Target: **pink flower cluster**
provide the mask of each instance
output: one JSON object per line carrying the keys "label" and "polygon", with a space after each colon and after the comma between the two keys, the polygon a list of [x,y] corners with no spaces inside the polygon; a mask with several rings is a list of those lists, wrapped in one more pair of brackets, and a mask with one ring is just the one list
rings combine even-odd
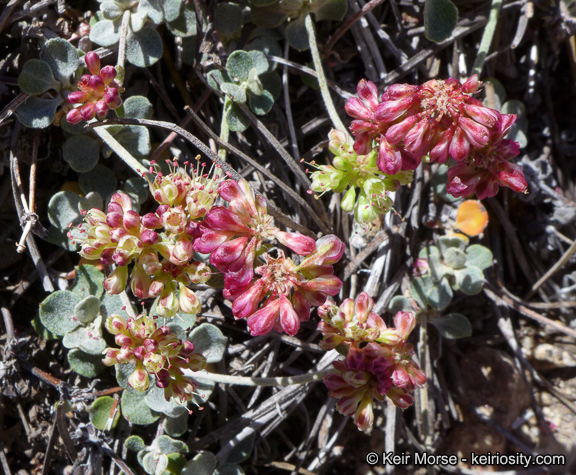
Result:
{"label": "pink flower cluster", "polygon": [[[228,203],[228,207],[215,206],[207,214],[199,229],[200,237],[194,242],[194,250],[203,253],[210,253],[210,263],[224,273],[224,295],[233,301],[232,311],[237,319],[246,318],[252,335],[263,335],[274,329],[293,335],[298,331],[301,321],[308,321],[310,314],[310,305],[323,305],[327,296],[337,294],[343,283],[334,275],[332,264],[338,261],[344,252],[344,244],[335,236],[325,236],[317,241],[301,234],[284,232],[275,227],[267,212],[265,199],[256,197],[246,181],[230,180],[221,184],[218,194]],[[279,249],[275,258],[265,252],[274,238],[297,254],[305,257],[300,264],[296,264]],[[254,270],[256,256],[265,263]],[[261,277],[255,280],[255,274]]]}
{"label": "pink flower cluster", "polygon": [[119,85],[114,80],[117,74],[116,69],[112,66],[101,67],[99,56],[94,52],[88,52],[85,56],[86,65],[91,74],[84,74],[77,84],[78,90],[69,94],[67,98],[70,104],[76,104],[79,106],[70,110],[66,117],[67,121],[72,124],[77,124],[83,120],[88,121],[94,118],[103,119],[107,116],[109,110],[115,110],[123,104],[119,94]]}
{"label": "pink flower cluster", "polygon": [[354,150],[359,154],[367,154],[374,148],[378,148],[378,168],[387,175],[394,175],[403,170],[414,170],[426,154],[432,162],[443,163],[450,157],[458,163],[450,171],[447,191],[456,196],[463,196],[475,192],[479,199],[493,196],[498,192],[499,186],[506,186],[518,192],[526,192],[527,184],[520,168],[509,161],[519,154],[519,146],[515,141],[503,139],[516,119],[514,114],[501,114],[497,111],[486,107],[478,100],[468,95],[478,91],[481,84],[475,74],[463,84],[452,78],[445,80],[432,80],[422,85],[395,84],[386,89],[379,102],[377,88],[373,83],[364,79],[358,84],[358,97],[350,98],[345,109],[353,119],[350,129],[355,137]]}
{"label": "pink flower cluster", "polygon": [[139,391],[147,391],[150,384],[150,373],[156,376],[156,386],[163,388],[166,400],[172,398],[179,404],[183,404],[192,399],[198,386],[194,380],[183,373],[184,369],[199,371],[206,367],[206,359],[200,354],[194,353],[194,344],[187,340],[181,340],[166,326],[157,327],[155,320],[145,315],[138,315],[135,319],[129,318],[126,322],[120,315],[111,315],[106,319],[105,326],[109,333],[115,335],[115,341],[121,348],[106,348],[103,364],[110,366],[117,364],[133,363],[136,367],[128,379],[128,384],[133,388]]}
{"label": "pink flower cluster", "polygon": [[89,226],[82,244],[81,255],[88,259],[98,259],[106,265],[117,264],[116,268],[103,283],[109,294],[117,294],[123,291],[128,281],[128,265],[134,261],[130,284],[134,295],[141,299],[159,297],[157,312],[160,316],[171,317],[180,311],[195,314],[200,311],[201,303],[193,291],[187,287],[191,284],[207,283],[211,274],[210,268],[205,264],[194,260],[194,240],[199,234],[199,219],[203,217],[213,204],[220,179],[219,175],[202,174],[203,168],[194,172],[192,177],[184,172],[174,172],[167,176],[159,174],[151,185],[153,196],[160,205],[155,212],[141,216],[133,210],[130,197],[118,192],[111,197],[107,213],[94,208],[86,214],[85,221]]}
{"label": "pink flower cluster", "polygon": [[[300,322],[309,320],[311,306],[323,305],[327,297],[338,293],[343,283],[334,275],[333,264],[340,260],[345,246],[335,235],[324,236],[317,241],[301,234],[282,231],[275,226],[262,197],[256,196],[246,181],[221,180],[217,174],[213,179],[197,170],[192,177],[183,172],[174,172],[166,176],[159,174],[151,185],[152,194],[160,205],[156,212],[140,216],[132,209],[130,198],[122,193],[115,193],[108,206],[108,213],[92,208],[86,215],[86,222],[89,226],[82,244],[81,255],[88,259],[98,259],[105,264],[117,264],[116,268],[105,281],[104,286],[109,293],[116,294],[124,290],[129,276],[128,265],[134,262],[131,278],[132,292],[139,298],[159,297],[157,315],[169,317],[179,312],[199,313],[201,304],[188,285],[208,282],[212,272],[209,266],[201,262],[194,262],[194,252],[209,254],[209,263],[224,274],[224,296],[233,301],[232,311],[237,319],[246,318],[252,335],[262,335],[274,329],[293,335],[299,330]],[[269,251],[275,239],[301,257],[299,264],[286,256],[282,250]],[[228,206],[212,206],[217,195],[226,202]]]}
{"label": "pink flower cluster", "polygon": [[394,404],[404,409],[413,404],[414,400],[413,393],[416,388],[421,388],[426,382],[426,376],[413,359],[414,351],[412,345],[406,341],[416,322],[414,315],[409,312],[398,312],[394,318],[395,328],[387,328],[382,318],[371,311],[374,305],[373,300],[365,293],[361,293],[356,300],[346,299],[339,308],[330,302],[319,308],[319,313],[323,320],[319,325],[319,329],[324,335],[323,346],[328,349],[341,345],[348,351],[345,360],[333,363],[337,373],[331,373],[324,379],[331,397],[338,399],[336,406],[339,412],[349,416],[354,415],[354,421],[360,430],[367,430],[374,422],[373,399],[381,401],[388,396]]}

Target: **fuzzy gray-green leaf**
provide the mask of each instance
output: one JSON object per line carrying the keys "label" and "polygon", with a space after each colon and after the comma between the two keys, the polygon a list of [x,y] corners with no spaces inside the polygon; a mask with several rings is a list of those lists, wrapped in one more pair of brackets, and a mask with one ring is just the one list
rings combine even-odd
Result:
{"label": "fuzzy gray-green leaf", "polygon": [[210,452],[202,452],[194,457],[193,460],[189,461],[186,465],[180,475],[213,475],[214,471],[216,468],[217,460],[215,456]]}
{"label": "fuzzy gray-green leaf", "polygon": [[62,153],[64,160],[68,162],[73,170],[77,172],[87,172],[93,169],[98,162],[100,151],[98,142],[90,137],[85,135],[74,135],[67,139],[62,148]]}
{"label": "fuzzy gray-green leaf", "polygon": [[56,79],[66,86],[70,84],[70,78],[77,70],[79,63],[79,58],[78,53],[75,47],[71,45],[68,41],[61,38],[54,38],[46,42],[42,49],[42,60],[48,63],[53,72]]}
{"label": "fuzzy gray-green leaf", "polygon": [[84,352],[79,349],[73,349],[68,352],[67,358],[71,368],[80,375],[89,378],[93,378],[103,371],[106,367],[102,362],[102,355],[91,355]]}
{"label": "fuzzy gray-green leaf", "polygon": [[433,307],[439,310],[445,309],[450,303],[452,299],[453,295],[452,289],[449,284],[448,280],[445,278],[439,282],[435,283],[432,287],[428,292],[427,297],[428,303]]}
{"label": "fuzzy gray-green leaf", "polygon": [[348,8],[348,2],[345,0],[327,0],[323,2],[318,2],[321,6],[317,9],[313,10],[315,14],[315,20],[318,21],[327,20],[342,21],[346,15]]}
{"label": "fuzzy gray-green leaf", "polygon": [[116,2],[112,0],[106,0],[100,4],[100,11],[103,17],[107,20],[115,20],[119,18],[123,14],[123,10],[120,5]]}
{"label": "fuzzy gray-green leaf", "polygon": [[163,46],[161,37],[156,30],[149,28],[142,28],[139,32],[128,34],[126,49],[126,59],[135,66],[144,67],[148,67],[157,62],[162,56]]}
{"label": "fuzzy gray-green leaf", "polygon": [[125,116],[126,118],[141,119],[151,119],[153,115],[153,107],[151,103],[147,97],[139,95],[129,97],[123,104]]}
{"label": "fuzzy gray-green leaf", "polygon": [[170,417],[177,417],[181,415],[185,412],[187,412],[185,407],[172,401],[174,400],[166,401],[164,394],[164,390],[155,386],[152,386],[146,395],[145,400],[149,408],[159,413],[163,413]]}
{"label": "fuzzy gray-green leaf", "polygon": [[158,448],[161,452],[167,455],[175,452],[180,453],[187,453],[188,449],[187,445],[183,442],[178,440],[173,439],[166,435],[162,435],[157,439]]}
{"label": "fuzzy gray-green leaf", "polygon": [[449,248],[444,255],[444,260],[447,265],[454,269],[460,269],[464,267],[466,263],[467,258],[465,253],[461,250],[456,248]]}
{"label": "fuzzy gray-green leaf", "polygon": [[51,223],[60,230],[69,230],[69,224],[76,225],[80,222],[81,217],[79,213],[78,208],[80,201],[80,196],[70,191],[61,191],[52,196],[48,205],[48,216]]}
{"label": "fuzzy gray-green leaf", "polygon": [[90,422],[96,427],[101,430],[110,430],[114,428],[119,420],[120,414],[119,408],[117,408],[112,419],[110,419],[110,414],[115,402],[114,398],[107,396],[101,396],[94,401],[90,407],[89,412]]}
{"label": "fuzzy gray-green leaf", "polygon": [[468,266],[472,265],[477,267],[482,270],[483,270],[491,266],[493,261],[493,256],[491,251],[487,247],[477,244],[475,244],[468,247],[466,251],[466,265]]}
{"label": "fuzzy gray-green leaf", "polygon": [[51,126],[54,121],[57,108],[61,105],[63,101],[62,97],[59,95],[53,98],[43,98],[32,96],[28,97],[18,108],[16,111],[16,115],[21,123],[27,127],[41,129]]}
{"label": "fuzzy gray-green leaf", "polygon": [[144,450],[146,446],[143,439],[139,436],[135,435],[132,435],[125,440],[124,445],[127,449],[133,451],[137,451]]}
{"label": "fuzzy gray-green leaf", "polygon": [[206,359],[208,363],[214,363],[221,360],[225,351],[227,343],[227,338],[222,333],[219,328],[214,325],[207,323],[203,323],[194,329],[190,334],[188,339],[194,343],[195,353],[201,353]]}
{"label": "fuzzy gray-green leaf", "polygon": [[269,70],[269,64],[264,53],[261,51],[256,50],[252,50],[248,52],[250,55],[252,60],[253,66],[256,70],[258,75],[263,74]]}
{"label": "fuzzy gray-green leaf", "polygon": [[235,102],[243,104],[246,102],[246,95],[245,90],[241,87],[233,83],[225,83],[220,84],[220,88],[222,92],[226,94]]}
{"label": "fuzzy gray-green leaf", "polygon": [[290,45],[297,50],[302,51],[309,49],[309,39],[307,31],[305,25],[305,18],[303,14],[301,16],[290,22],[287,26],[285,32],[286,38]]}
{"label": "fuzzy gray-green leaf", "polygon": [[185,5],[180,16],[173,21],[167,23],[167,26],[171,33],[175,36],[183,38],[197,36],[196,14],[192,7],[186,7]]}
{"label": "fuzzy gray-green leaf", "polygon": [[242,10],[238,5],[229,3],[218,3],[214,16],[214,26],[218,33],[226,35],[231,35],[241,28],[243,23],[243,15]]}
{"label": "fuzzy gray-green leaf", "polygon": [[58,336],[62,336],[80,326],[80,322],[73,320],[74,313],[74,309],[81,299],[75,293],[68,291],[56,291],[48,296],[40,305],[39,312],[41,322],[49,331]]}
{"label": "fuzzy gray-green leaf", "polygon": [[433,324],[444,338],[453,339],[468,337],[472,335],[472,328],[470,322],[467,317],[458,313],[450,313],[445,315],[435,317],[429,320],[431,324]]}
{"label": "fuzzy gray-green leaf", "polygon": [[225,112],[226,116],[226,120],[227,124],[231,131],[242,132],[246,130],[250,124],[249,120],[238,107],[233,103],[230,108]]}
{"label": "fuzzy gray-green leaf", "polygon": [[76,281],[70,290],[81,298],[82,300],[89,296],[94,296],[100,299],[103,293],[103,287],[104,275],[93,265],[86,264],[76,267]]}
{"label": "fuzzy gray-green leaf", "polygon": [[87,296],[76,305],[74,311],[74,315],[81,323],[86,324],[92,321],[99,315],[100,311],[100,298],[93,296]]}
{"label": "fuzzy gray-green leaf", "polygon": [[468,266],[463,269],[456,271],[454,275],[459,289],[466,295],[474,295],[482,291],[484,278],[483,273],[477,266]]}
{"label": "fuzzy gray-green leaf", "polygon": [[425,276],[421,277],[418,277],[413,280],[410,287],[410,294],[415,300],[421,309],[425,309],[429,307],[427,297],[427,295],[432,288],[433,282],[430,276]]}
{"label": "fuzzy gray-green leaf", "polygon": [[447,249],[451,248],[455,248],[459,249],[463,251],[466,249],[467,243],[462,239],[455,237],[441,236],[443,237],[438,238],[438,247],[443,257],[446,253]]}
{"label": "fuzzy gray-green leaf", "polygon": [[36,59],[32,59],[26,62],[18,78],[18,84],[25,93],[31,95],[39,95],[51,89],[60,90],[60,84],[54,77],[52,70],[48,64],[44,61]]}
{"label": "fuzzy gray-green leaf", "polygon": [[141,425],[147,425],[156,421],[160,416],[160,414],[150,409],[145,402],[145,393],[141,393],[137,391],[131,391],[125,390],[122,395],[121,403],[122,413],[127,420],[134,424]]}
{"label": "fuzzy gray-green leaf", "polygon": [[154,451],[148,453],[143,457],[142,461],[142,465],[147,474],[154,475],[159,475],[163,474],[168,466],[168,457],[164,454],[159,454]]}
{"label": "fuzzy gray-green leaf", "polygon": [[268,113],[272,108],[274,103],[274,99],[268,91],[264,90],[261,95],[249,94],[250,109],[257,115],[264,115]]}
{"label": "fuzzy gray-green leaf", "polygon": [[114,21],[108,20],[103,20],[99,21],[93,26],[91,28],[89,37],[91,41],[101,46],[106,47],[112,46],[119,42],[120,38],[121,22],[121,18]]}
{"label": "fuzzy gray-green leaf", "polygon": [[396,296],[391,299],[387,311],[393,315],[401,311],[410,312],[414,312],[414,308],[411,300],[403,296]]}
{"label": "fuzzy gray-green leaf", "polygon": [[248,79],[250,71],[254,66],[250,53],[241,50],[237,50],[232,53],[228,58],[226,65],[226,69],[230,75],[239,81],[242,82]]}
{"label": "fuzzy gray-green leaf", "polygon": [[452,34],[452,32],[456,26],[458,19],[458,12],[457,8],[451,0],[426,0],[424,8],[424,19],[425,35],[428,40],[439,43],[449,38]]}
{"label": "fuzzy gray-green leaf", "polygon": [[117,182],[116,175],[107,167],[98,163],[92,170],[80,174],[78,180],[80,188],[84,193],[97,192],[104,199],[106,199],[114,193],[117,187]]}
{"label": "fuzzy gray-green leaf", "polygon": [[187,411],[181,415],[177,417],[166,417],[163,424],[164,429],[169,436],[175,437],[179,437],[183,435],[188,429],[188,423],[189,415]]}

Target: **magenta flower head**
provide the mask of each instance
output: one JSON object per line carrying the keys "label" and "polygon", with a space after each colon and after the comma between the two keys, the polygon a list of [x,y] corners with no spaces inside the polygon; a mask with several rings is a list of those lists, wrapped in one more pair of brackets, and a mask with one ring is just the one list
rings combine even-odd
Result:
{"label": "magenta flower head", "polygon": [[381,171],[389,175],[394,175],[403,170],[412,170],[416,168],[424,155],[429,154],[432,161],[443,163],[450,156],[457,160],[463,160],[472,149],[486,147],[490,138],[490,131],[499,120],[500,115],[497,111],[484,107],[482,103],[468,95],[477,91],[480,84],[475,75],[463,84],[452,78],[445,81],[433,80],[419,86],[397,84],[390,86],[382,96],[382,100],[378,105],[375,85],[363,79],[358,86],[358,98],[351,98],[346,107],[348,113],[355,118],[350,128],[356,137],[355,150],[359,153],[365,153],[378,146],[378,165]]}
{"label": "magenta flower head", "polygon": [[184,374],[184,370],[199,371],[205,368],[206,361],[203,355],[194,352],[194,345],[189,341],[180,339],[166,326],[158,327],[155,321],[147,315],[143,314],[126,320],[119,315],[112,315],[105,321],[105,327],[111,334],[115,335],[115,341],[121,348],[108,348],[104,350],[105,356],[103,363],[109,366],[120,364],[132,363],[137,366],[128,379],[128,383],[134,390],[145,391],[149,388],[150,374],[156,375],[156,385],[164,390],[166,400],[173,398],[176,403],[185,405],[187,401],[191,400],[198,385],[193,379]]}
{"label": "magenta flower head", "polygon": [[[69,112],[66,117],[70,123],[76,124],[82,120],[87,121],[91,120],[95,117],[102,120],[106,117],[109,110],[118,108],[122,103],[119,93],[118,85],[114,80],[117,71],[111,66],[106,66],[101,69],[101,64],[99,56],[93,52],[88,52],[84,58],[87,68],[91,74],[84,74],[77,84],[78,91],[71,92],[67,97],[69,104],[79,104],[78,108]],[[72,111],[79,109],[79,113],[72,113]]]}
{"label": "magenta flower head", "polygon": [[[336,407],[344,415],[355,415],[355,422],[360,430],[366,430],[373,422],[372,402],[374,398],[381,401],[387,395],[396,405],[404,409],[413,404],[414,400],[413,393],[416,388],[421,388],[426,382],[426,377],[413,359],[414,351],[412,345],[405,341],[415,325],[415,318],[411,312],[398,312],[394,319],[396,328],[385,329],[389,336],[376,340],[365,343],[361,346],[351,338],[349,350],[344,361],[338,361],[333,364],[336,371],[325,378],[325,383],[330,392],[331,397],[338,399]],[[343,313],[358,312],[359,316],[356,323],[363,320],[370,307],[369,297],[360,294],[356,303],[348,298],[339,309]],[[355,320],[344,315],[340,315],[328,309],[334,316],[330,323],[337,322],[339,318],[347,323]],[[342,336],[343,331],[330,331],[331,342]],[[326,322],[325,307],[320,312]],[[333,325],[332,329],[341,330]],[[370,312],[366,320],[370,320]]]}
{"label": "magenta flower head", "polygon": [[[318,249],[311,254],[312,258],[322,248],[324,259],[317,258],[315,266],[309,261],[305,269],[284,256],[283,251],[278,251],[279,258],[273,258],[266,253],[263,257],[265,264],[257,268],[254,272],[261,277],[242,288],[235,288],[228,292],[235,294],[232,310],[236,319],[247,318],[249,328],[252,335],[264,335],[272,330],[283,331],[290,335],[295,335],[299,329],[300,322],[309,320],[311,305],[318,306],[324,304],[328,295],[332,296],[338,293],[342,285],[341,281],[333,275],[334,271],[331,264],[337,261],[341,256],[340,245],[334,242],[337,238],[333,236],[326,236],[325,243],[317,242]],[[333,242],[327,246],[326,241]]]}
{"label": "magenta flower head", "polygon": [[254,259],[264,243],[275,238],[298,254],[307,254],[313,251],[316,245],[313,239],[302,235],[282,232],[274,226],[272,217],[268,215],[265,199],[255,195],[245,179],[239,182],[229,180],[221,183],[218,194],[228,202],[228,208],[221,206],[215,206],[208,212],[200,228],[201,236],[194,242],[194,250],[203,253],[210,254],[210,263],[225,274],[225,297],[232,298],[251,282],[254,276]]}
{"label": "magenta flower head", "polygon": [[388,329],[382,318],[371,310],[374,306],[374,301],[366,292],[362,292],[355,300],[349,298],[344,300],[339,308],[330,301],[318,308],[318,313],[322,319],[318,327],[323,334],[322,346],[327,349],[332,349],[343,343],[348,345],[357,344],[368,341],[385,341],[389,344],[395,344],[401,339],[394,329]]}
{"label": "magenta flower head", "polygon": [[500,186],[506,186],[517,192],[527,193],[527,184],[521,168],[509,161],[519,154],[519,144],[509,139],[504,139],[516,119],[515,114],[503,114],[491,133],[489,142],[484,148],[472,150],[467,157],[448,170],[448,176],[447,191],[456,197],[460,197],[475,193],[480,200],[495,196],[498,192]]}

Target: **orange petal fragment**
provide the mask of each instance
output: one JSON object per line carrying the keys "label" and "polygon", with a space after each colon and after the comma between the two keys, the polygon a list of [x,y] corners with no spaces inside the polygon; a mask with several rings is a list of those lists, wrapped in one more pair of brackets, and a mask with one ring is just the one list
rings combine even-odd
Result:
{"label": "orange petal fragment", "polygon": [[476,236],[482,233],[488,224],[489,220],[488,214],[485,208],[480,201],[474,200],[465,200],[459,207],[457,213],[457,218],[454,226],[469,236]]}

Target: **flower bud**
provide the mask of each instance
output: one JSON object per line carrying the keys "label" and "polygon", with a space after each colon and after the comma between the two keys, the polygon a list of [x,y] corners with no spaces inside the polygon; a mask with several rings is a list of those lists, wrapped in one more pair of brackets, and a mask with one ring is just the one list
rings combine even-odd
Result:
{"label": "flower bud", "polygon": [[66,119],[70,124],[75,125],[81,122],[82,120],[81,114],[79,109],[72,109],[67,113],[66,118]]}
{"label": "flower bud", "polygon": [[198,314],[201,310],[201,303],[194,292],[190,289],[180,284],[179,297],[179,302],[180,310],[185,313],[190,314]]}
{"label": "flower bud", "polygon": [[116,314],[112,314],[106,319],[105,323],[105,327],[107,331],[111,334],[115,335],[126,329],[126,322],[121,316]]}
{"label": "flower bud", "polygon": [[146,229],[141,232],[141,238],[142,242],[146,245],[152,245],[158,243],[160,240],[158,233],[148,229]]}
{"label": "flower bud", "polygon": [[102,78],[98,75],[93,74],[87,82],[88,88],[92,89],[100,98],[105,91],[106,87]]}
{"label": "flower bud", "polygon": [[91,51],[87,53],[86,54],[84,58],[86,64],[89,70],[92,75],[98,75],[100,72],[100,59],[97,53]]}
{"label": "flower bud", "polygon": [[356,201],[356,194],[355,187],[353,186],[349,188],[349,189],[345,194],[341,202],[341,206],[342,210],[346,212],[350,212],[353,211]]}
{"label": "flower bud", "polygon": [[85,121],[89,121],[93,119],[95,115],[95,104],[90,102],[84,105],[80,108],[80,114],[81,118]]}
{"label": "flower bud", "polygon": [[112,66],[104,66],[100,71],[100,75],[106,85],[109,85],[115,78],[117,74],[117,73],[116,69]]}
{"label": "flower bud", "polygon": [[103,284],[105,289],[109,294],[114,295],[121,293],[125,289],[128,277],[128,271],[127,267],[118,266],[105,280]]}
{"label": "flower bud", "polygon": [[104,98],[109,108],[113,110],[116,109],[122,105],[122,100],[119,95],[119,92],[117,88],[108,88],[104,94]]}
{"label": "flower bud", "polygon": [[153,213],[147,213],[147,214],[141,217],[141,222],[142,224],[145,228],[154,230],[155,229],[159,229],[163,227],[162,221],[161,220],[157,214]]}
{"label": "flower bud", "polygon": [[139,362],[133,372],[128,379],[129,386],[136,390],[141,391],[146,391],[149,387],[149,377],[141,362]]}
{"label": "flower bud", "polygon": [[69,93],[67,97],[68,102],[72,104],[81,104],[87,101],[89,97],[89,96],[86,92],[82,91],[75,91],[70,93]]}
{"label": "flower bud", "polygon": [[109,109],[108,105],[102,100],[101,100],[96,103],[95,108],[95,113],[97,118],[101,120],[105,119],[108,113]]}

